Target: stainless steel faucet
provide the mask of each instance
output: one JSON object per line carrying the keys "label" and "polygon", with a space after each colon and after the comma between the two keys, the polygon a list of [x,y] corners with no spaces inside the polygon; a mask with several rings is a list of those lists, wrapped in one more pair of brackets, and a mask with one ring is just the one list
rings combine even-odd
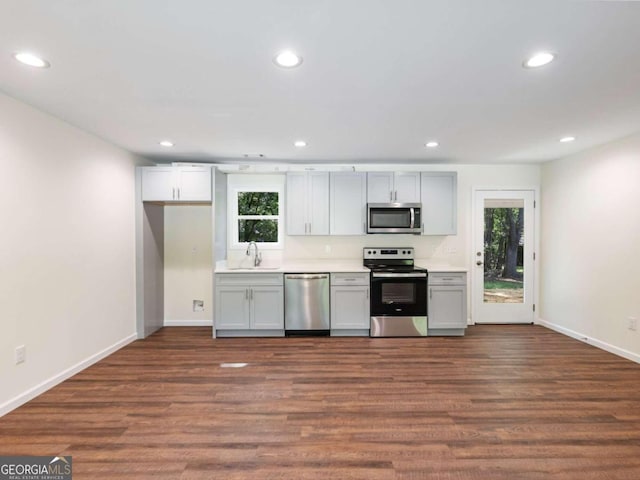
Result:
{"label": "stainless steel faucet", "polygon": [[252,241],[248,243],[246,254],[248,256],[252,255],[250,251],[252,246],[255,247],[254,262],[254,267],[258,267],[260,264],[262,260],[262,254],[258,252],[258,247],[255,241]]}

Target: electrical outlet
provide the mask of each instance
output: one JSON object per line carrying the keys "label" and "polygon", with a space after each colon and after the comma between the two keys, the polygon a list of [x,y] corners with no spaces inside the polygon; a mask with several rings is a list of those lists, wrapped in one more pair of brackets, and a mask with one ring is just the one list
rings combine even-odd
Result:
{"label": "electrical outlet", "polygon": [[632,331],[637,331],[637,319],[634,317],[628,317],[628,329]]}
{"label": "electrical outlet", "polygon": [[19,364],[24,363],[26,359],[26,347],[24,345],[16,347],[15,352],[15,361],[16,365]]}
{"label": "electrical outlet", "polygon": [[204,311],[204,302],[201,300],[193,300],[193,312],[200,312]]}

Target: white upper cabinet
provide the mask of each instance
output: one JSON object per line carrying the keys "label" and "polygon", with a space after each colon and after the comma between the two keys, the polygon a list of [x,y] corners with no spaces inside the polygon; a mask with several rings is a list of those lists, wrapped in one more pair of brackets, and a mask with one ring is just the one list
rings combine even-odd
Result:
{"label": "white upper cabinet", "polygon": [[367,203],[387,203],[391,202],[406,203],[420,203],[420,172],[369,172],[367,175]]}
{"label": "white upper cabinet", "polygon": [[364,235],[366,232],[366,214],[367,192],[366,188],[367,180],[366,174],[362,172],[331,172],[330,177],[330,235]]}
{"label": "white upper cabinet", "polygon": [[419,203],[421,200],[421,181],[420,172],[399,172],[394,175],[395,194],[394,199],[395,202],[404,203]]}
{"label": "white upper cabinet", "polygon": [[457,232],[457,172],[422,172],[421,183],[421,199],[422,211],[423,235],[455,235]]}
{"label": "white upper cabinet", "polygon": [[206,166],[200,167],[142,167],[142,201],[192,202],[211,202],[212,197],[211,172],[211,167]]}
{"label": "white upper cabinet", "polygon": [[288,172],[287,177],[287,195],[286,199],[287,229],[287,235],[329,235],[329,172]]}
{"label": "white upper cabinet", "polygon": [[369,172],[367,175],[367,203],[386,203],[393,202],[394,185],[393,176],[394,176],[393,172]]}

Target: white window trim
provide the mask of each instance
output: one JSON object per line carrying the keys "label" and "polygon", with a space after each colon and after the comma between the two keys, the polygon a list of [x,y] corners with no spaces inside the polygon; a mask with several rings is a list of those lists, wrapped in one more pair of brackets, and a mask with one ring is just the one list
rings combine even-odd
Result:
{"label": "white window trim", "polygon": [[[239,192],[274,192],[278,193],[278,216],[267,216],[259,215],[254,218],[270,218],[278,220],[278,242],[256,242],[260,250],[281,250],[283,246],[285,226],[284,221],[284,185],[281,181],[272,183],[268,181],[268,176],[260,175],[261,185],[254,184],[255,182],[251,181],[251,175],[238,175],[246,178],[247,182],[243,182],[241,178],[237,183],[228,189],[228,220],[227,224],[228,230],[228,244],[230,250],[241,250],[247,248],[247,242],[238,242],[238,213],[237,196]],[[242,218],[250,218],[253,216],[245,216]]]}

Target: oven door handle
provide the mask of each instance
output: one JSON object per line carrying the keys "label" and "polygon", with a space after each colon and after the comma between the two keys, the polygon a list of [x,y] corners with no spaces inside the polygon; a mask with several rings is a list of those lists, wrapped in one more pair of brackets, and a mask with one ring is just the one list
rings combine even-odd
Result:
{"label": "oven door handle", "polygon": [[374,272],[371,274],[373,278],[426,278],[428,274],[423,272],[409,273],[382,273]]}

